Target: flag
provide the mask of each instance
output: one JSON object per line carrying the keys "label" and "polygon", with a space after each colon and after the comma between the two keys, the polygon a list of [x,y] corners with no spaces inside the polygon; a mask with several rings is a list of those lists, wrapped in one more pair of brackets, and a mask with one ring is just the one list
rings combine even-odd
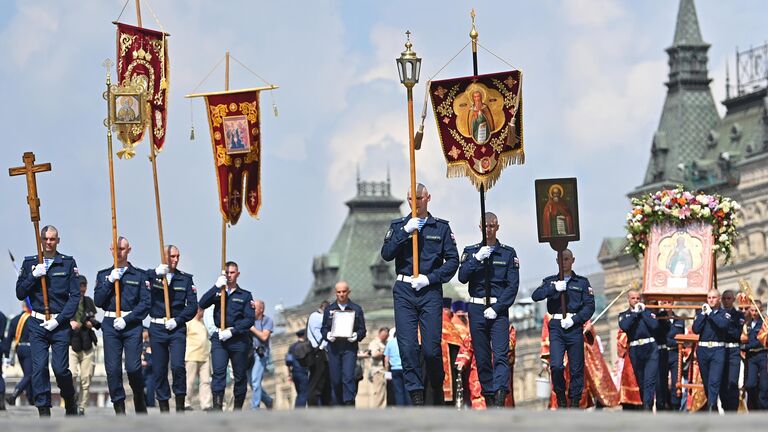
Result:
{"label": "flag", "polygon": [[220,210],[225,221],[232,225],[237,223],[242,212],[243,200],[250,216],[257,217],[261,204],[260,173],[261,137],[260,129],[259,90],[248,90],[246,91],[233,91],[206,95],[206,102],[220,201]]}
{"label": "flag", "polygon": [[[124,86],[134,84],[140,84],[146,91],[146,98],[150,108],[150,140],[158,151],[162,149],[166,136],[166,128],[169,76],[168,47],[165,33],[153,30],[117,23],[117,80],[119,85]],[[126,157],[132,157],[132,148],[144,138],[145,128],[122,131],[119,136],[125,147]]]}
{"label": "flag", "polygon": [[502,169],[511,164],[524,164],[522,116],[522,71],[514,71],[435,81],[430,82],[429,90],[443,153],[448,165],[447,172],[448,177],[467,177],[478,190],[482,184],[488,191],[499,178]]}

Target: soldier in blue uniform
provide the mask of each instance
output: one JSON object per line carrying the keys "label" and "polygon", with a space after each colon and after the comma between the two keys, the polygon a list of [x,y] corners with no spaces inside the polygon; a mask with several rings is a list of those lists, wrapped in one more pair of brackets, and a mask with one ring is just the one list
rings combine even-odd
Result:
{"label": "soldier in blue uniform", "polygon": [[[131,249],[127,238],[119,237],[117,243],[117,268],[109,267],[98,272],[94,292],[94,304],[105,311],[102,327],[104,345],[104,363],[110,396],[116,415],[125,415],[125,401],[126,395],[123,385],[123,370],[122,359],[125,354],[125,369],[133,395],[134,407],[137,414],[147,413],[144,391],[144,383],[141,367],[142,341],[142,322],[149,312],[150,304],[150,285],[145,271],[135,267],[127,260]],[[119,280],[121,316],[116,316],[116,299],[115,284]]]}
{"label": "soldier in blue uniform", "polygon": [[[428,211],[428,204],[431,198],[426,187],[419,183],[416,189],[416,219],[409,216],[393,220],[385,237],[381,252],[382,258],[386,261],[395,260],[396,280],[393,290],[395,321],[398,332],[397,340],[402,360],[405,386],[415,406],[424,405],[425,380],[421,373],[420,358],[424,359],[435,405],[444,405],[442,386],[444,377],[441,346],[442,328],[442,284],[450,281],[458,269],[459,259],[454,236],[447,221],[432,216]],[[419,252],[419,276],[413,277],[413,255],[412,232],[417,232]],[[421,327],[421,344],[420,346],[416,330]],[[409,190],[407,202],[411,203],[411,195]]]}
{"label": "soldier in blue uniform", "polygon": [[226,384],[227,365],[231,361],[234,378],[234,410],[241,410],[246,396],[248,379],[247,375],[248,367],[248,356],[252,346],[250,335],[250,330],[255,320],[255,312],[251,304],[253,298],[250,292],[239,287],[237,280],[240,274],[238,266],[235,262],[230,261],[225,264],[224,274],[218,277],[214,286],[200,298],[199,307],[203,309],[214,306],[214,322],[218,330],[222,328],[220,307],[221,289],[225,287],[225,328],[210,335],[213,373],[211,388],[213,399],[212,411],[222,411]]}
{"label": "soldier in blue uniform", "polygon": [[659,325],[655,315],[651,311],[646,309],[639,292],[631,289],[626,296],[630,307],[619,315],[619,328],[627,334],[629,343],[629,355],[638,385],[644,410],[650,411],[653,409],[655,393],[658,377],[659,355],[655,337],[658,331]]}
{"label": "soldier in blue uniform", "polygon": [[6,384],[3,375],[3,366],[4,364],[3,357],[9,355],[9,350],[6,350],[6,341],[5,332],[7,321],[7,317],[0,310],[0,411],[6,411],[5,401],[6,403]]}
{"label": "soldier in blue uniform", "polygon": [[720,306],[720,294],[717,290],[713,289],[707,293],[707,303],[703,304],[701,310],[697,314],[692,326],[692,331],[700,336],[696,352],[705,392],[707,399],[707,407],[710,412],[718,412],[717,403],[725,365],[725,342],[729,321],[726,313]]}
{"label": "soldier in blue uniform", "polygon": [[746,321],[744,314],[739,309],[734,307],[735,295],[732,290],[727,290],[722,293],[721,298],[722,307],[729,322],[725,337],[725,360],[722,380],[720,390],[720,399],[724,410],[734,412],[738,410],[739,402],[739,378],[741,366],[741,351],[740,338],[743,327]]}
{"label": "soldier in blue uniform", "polygon": [[[38,264],[38,256],[25,257],[16,285],[16,295],[19,300],[30,298],[32,310],[29,320],[31,352],[32,356],[32,382],[35,404],[41,417],[50,417],[51,391],[49,372],[49,348],[52,352],[51,364],[61,396],[65,400],[66,415],[78,415],[72,374],[69,368],[69,349],[70,329],[69,322],[75,313],[80,299],[79,280],[75,258],[61,254],[56,250],[60,240],[58,230],[49,224],[41,230],[41,243],[44,263]],[[50,318],[46,320],[41,281],[42,277],[46,279]]]}
{"label": "soldier in blue uniform", "polygon": [[[655,333],[655,337],[658,348],[658,377],[656,389],[656,411],[667,410],[680,411],[681,398],[677,396],[676,387],[678,379],[678,344],[674,336],[685,333],[685,324],[683,320],[672,318],[673,314],[671,309],[661,308],[656,315],[658,320],[658,328]],[[659,305],[664,307],[671,306],[671,302],[660,301]]]}
{"label": "soldier in blue uniform", "polygon": [[[544,279],[542,283],[531,295],[532,300],[539,301],[546,300],[547,310],[553,316],[549,322],[550,352],[550,368],[553,386],[559,407],[578,408],[584,385],[584,352],[583,325],[594,315],[595,305],[593,290],[588,279],[573,272],[572,268],[575,258],[571,251],[567,249],[562,252],[562,267],[564,280],[560,281],[557,274]],[[568,355],[570,378],[568,390],[568,398],[566,398],[566,383],[564,375],[564,358],[566,351]],[[563,293],[566,297],[566,313],[563,317],[560,297]]]}
{"label": "soldier in blue uniform", "polygon": [[[350,289],[347,282],[339,281],[335,286],[336,300],[325,308],[323,315],[323,323],[321,329],[321,333],[324,339],[328,341],[328,358],[332,392],[337,405],[354,406],[357,392],[357,381],[355,375],[355,370],[357,362],[358,342],[364,339],[366,334],[365,320],[363,310],[360,306],[349,300]],[[348,310],[353,311],[355,315],[352,335],[347,338],[337,338],[331,334],[334,314]]]}
{"label": "soldier in blue uniform", "polygon": [[[519,285],[519,261],[514,249],[499,242],[497,236],[499,225],[497,215],[488,211],[485,215],[487,247],[477,244],[465,248],[462,254],[458,277],[460,282],[469,284],[469,325],[479,378],[487,406],[503,407],[510,380],[510,369],[508,360],[509,344],[509,309],[515,301]],[[486,307],[485,300],[486,274],[490,277],[490,306]],[[487,273],[486,267],[490,268]]]}
{"label": "soldier in blue uniform", "polygon": [[[34,405],[32,389],[32,360],[30,344],[30,331],[28,325],[31,309],[26,301],[21,302],[22,312],[13,318],[10,323],[5,341],[5,346],[4,350],[8,354],[11,364],[15,364],[15,357],[18,357],[23,373],[23,377],[16,385],[13,392],[7,396],[6,400],[9,405],[14,406],[18,397],[25,391],[29,405]],[[15,340],[18,333],[18,344]]]}
{"label": "soldier in blue uniform", "polygon": [[[157,386],[156,393],[158,404],[161,412],[169,412],[170,389],[168,379],[168,365],[170,357],[176,412],[182,414],[185,410],[186,382],[185,354],[186,350],[186,322],[194,318],[197,312],[197,296],[192,275],[177,269],[180,256],[179,248],[170,244],[166,249],[167,264],[160,264],[156,269],[146,271],[151,284],[150,325],[149,329],[153,358],[153,372]],[[167,278],[170,306],[170,319],[166,320],[163,277]]]}
{"label": "soldier in blue uniform", "polygon": [[744,345],[746,363],[745,382],[745,387],[747,391],[747,406],[750,411],[764,410],[768,409],[768,350],[757,337],[764,324],[758,312],[758,307],[761,307],[761,303],[756,301],[757,307],[754,305],[750,306],[747,316],[748,321],[746,325],[747,330],[746,341]]}

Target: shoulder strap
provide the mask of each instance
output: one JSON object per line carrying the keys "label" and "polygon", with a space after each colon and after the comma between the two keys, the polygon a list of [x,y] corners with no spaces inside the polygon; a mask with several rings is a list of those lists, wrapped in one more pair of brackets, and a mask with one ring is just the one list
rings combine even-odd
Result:
{"label": "shoulder strap", "polygon": [[20,318],[17,324],[15,331],[15,342],[17,346],[19,342],[24,328],[24,327],[26,320],[32,315],[28,312],[24,312]]}

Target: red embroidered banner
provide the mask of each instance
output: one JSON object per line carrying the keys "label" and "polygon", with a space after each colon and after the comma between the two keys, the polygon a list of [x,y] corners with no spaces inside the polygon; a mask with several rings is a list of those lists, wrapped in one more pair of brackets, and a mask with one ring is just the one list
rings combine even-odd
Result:
{"label": "red embroidered banner", "polygon": [[261,135],[260,129],[259,92],[259,91],[230,92],[206,96],[206,103],[220,198],[220,209],[223,217],[230,225],[236,225],[242,212],[243,199],[250,215],[256,218],[261,205],[260,172]]}
{"label": "red embroidered banner", "polygon": [[448,166],[447,173],[448,177],[468,176],[478,190],[482,184],[486,190],[490,189],[498,179],[503,168],[511,164],[524,164],[522,116],[522,71],[514,70],[507,72],[435,81],[431,81],[429,89],[442,148]]}
{"label": "red embroidered banner", "polygon": [[[117,80],[119,85],[140,84],[147,92],[147,100],[150,106],[150,135],[152,143],[158,151],[162,149],[166,135],[167,106],[169,82],[169,69],[167,40],[163,32],[117,23]],[[144,128],[138,133],[130,132],[130,141],[135,145],[143,139]]]}

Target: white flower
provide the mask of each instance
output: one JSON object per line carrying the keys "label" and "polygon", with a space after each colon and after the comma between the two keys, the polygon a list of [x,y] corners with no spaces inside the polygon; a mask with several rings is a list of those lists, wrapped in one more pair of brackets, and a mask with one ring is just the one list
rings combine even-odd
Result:
{"label": "white flower", "polygon": [[698,215],[699,214],[701,210],[701,206],[697,204],[694,204],[689,207],[694,215]]}
{"label": "white flower", "polygon": [[701,215],[704,217],[708,217],[711,215],[711,211],[708,206],[701,209]]}
{"label": "white flower", "polygon": [[701,194],[697,196],[696,199],[700,204],[705,205],[705,206],[709,204],[710,200],[711,200],[709,196]]}
{"label": "white flower", "polygon": [[721,234],[719,237],[719,242],[724,243],[726,243],[728,239],[728,238],[727,234]]}
{"label": "white flower", "polygon": [[643,212],[646,214],[651,214],[653,210],[654,209],[650,206],[646,204],[643,208]]}
{"label": "white flower", "polygon": [[630,240],[632,240],[633,236],[632,234],[627,234],[626,238]]}

